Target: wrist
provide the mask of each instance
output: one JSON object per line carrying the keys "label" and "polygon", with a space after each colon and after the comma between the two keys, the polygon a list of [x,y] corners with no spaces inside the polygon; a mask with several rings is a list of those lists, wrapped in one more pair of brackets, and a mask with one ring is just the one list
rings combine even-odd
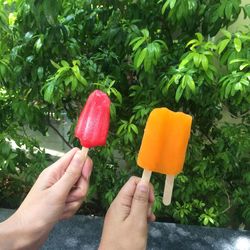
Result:
{"label": "wrist", "polygon": [[27,250],[32,249],[38,249],[42,243],[42,236],[40,231],[33,225],[24,225],[21,219],[16,213],[13,215],[5,221],[1,223],[0,224],[0,243],[1,249],[6,250],[12,249],[15,250],[19,250],[23,249]]}

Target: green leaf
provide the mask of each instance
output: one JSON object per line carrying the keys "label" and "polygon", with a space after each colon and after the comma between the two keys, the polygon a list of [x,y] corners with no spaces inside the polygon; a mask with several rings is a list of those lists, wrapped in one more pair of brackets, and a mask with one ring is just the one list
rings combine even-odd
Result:
{"label": "green leaf", "polygon": [[242,43],[240,39],[236,37],[235,39],[234,37],[234,45],[237,52],[240,52],[242,47]]}
{"label": "green leaf", "polygon": [[55,68],[60,69],[60,65],[56,63],[52,60],[50,60],[51,63]]}
{"label": "green leaf", "polygon": [[225,98],[228,98],[230,93],[232,89],[232,85],[230,84],[231,83],[227,84],[225,91]]}
{"label": "green leaf", "polygon": [[192,52],[188,54],[181,62],[179,66],[179,68],[182,68],[192,60],[194,55],[194,52]]}
{"label": "green leaf", "polygon": [[232,14],[233,6],[231,1],[227,1],[227,3],[225,9],[225,15],[228,20],[230,20]]}
{"label": "green leaf", "polygon": [[173,75],[164,88],[164,93],[166,94],[167,93],[170,86],[175,82],[177,85],[179,83],[179,79],[183,76],[180,74],[176,74],[174,75]]}
{"label": "green leaf", "polygon": [[26,60],[27,62],[32,63],[34,59],[34,57],[35,56],[31,55],[27,57]]}
{"label": "green leaf", "polygon": [[176,0],[170,0],[170,9],[173,9],[176,3]]}
{"label": "green leaf", "polygon": [[156,53],[157,47],[156,49],[157,43],[150,43],[149,45],[148,43],[147,50],[147,58],[155,64],[156,63],[156,59],[157,55],[156,56],[157,51]]}
{"label": "green leaf", "polygon": [[177,103],[178,103],[182,95],[184,90],[180,84],[179,87],[178,87],[175,95],[175,99]]}
{"label": "green leaf", "polygon": [[186,45],[187,48],[188,46],[193,44],[196,45],[198,44],[198,40],[194,39],[193,39],[189,41]]}
{"label": "green leaf", "polygon": [[232,36],[230,32],[224,29],[221,29],[221,31],[227,38],[231,40]]}
{"label": "green leaf", "polygon": [[61,62],[62,66],[67,67],[69,67],[70,66],[68,62],[64,60],[61,60]]}
{"label": "green leaf", "polygon": [[71,90],[74,91],[77,87],[78,83],[77,79],[73,77],[72,79],[71,86]]}
{"label": "green leaf", "polygon": [[130,125],[131,129],[136,133],[134,134],[138,134],[138,128],[133,124]]}
{"label": "green leaf", "polygon": [[242,59],[238,58],[239,59],[234,59],[229,62],[229,64],[237,63],[241,62],[244,62],[245,60],[246,59]]}
{"label": "green leaf", "polygon": [[35,48],[37,53],[39,52],[43,44],[43,35],[41,35],[37,40],[35,44],[34,45]]}
{"label": "green leaf", "polygon": [[200,33],[195,33],[196,37],[197,35],[198,40],[200,43],[203,42],[204,38],[202,34]]}
{"label": "green leaf", "polygon": [[184,89],[185,89],[187,84],[189,75],[185,74],[182,79],[181,83],[181,87]]}
{"label": "green leaf", "polygon": [[196,67],[199,67],[201,60],[200,54],[195,52],[193,58],[194,63]]}
{"label": "green leaf", "polygon": [[175,5],[176,1],[177,0],[167,0],[163,6],[162,9],[162,14],[164,14],[168,6],[171,8],[169,9],[173,9]]}
{"label": "green leaf", "polygon": [[[153,53],[154,55],[153,60],[154,58],[154,62],[155,66],[157,64],[157,60],[160,58],[161,54],[161,47],[159,43],[154,41],[154,42],[148,45],[152,45]],[[149,51],[149,46],[147,46],[147,47]]]}
{"label": "green leaf", "polygon": [[136,68],[139,68],[145,58],[145,57],[147,53],[147,49],[145,47],[141,52],[136,63]]}
{"label": "green leaf", "polygon": [[242,91],[242,86],[240,82],[236,83],[236,85],[234,87],[234,89],[238,91],[238,90]]}
{"label": "green leaf", "polygon": [[0,64],[0,80],[2,76],[3,79],[6,73],[6,67],[2,64]]}
{"label": "green leaf", "polygon": [[111,88],[111,91],[115,96],[120,104],[122,104],[122,96],[118,90],[114,88]]}
{"label": "green leaf", "polygon": [[208,70],[208,60],[206,56],[205,55],[201,55],[201,58],[202,66],[205,72],[206,71]]}
{"label": "green leaf", "polygon": [[139,58],[141,51],[140,47],[136,52],[134,58],[134,66],[136,69],[137,67],[136,68],[137,63],[137,62]]}
{"label": "green leaf", "polygon": [[150,56],[146,56],[144,60],[144,67],[146,72],[150,72],[150,70],[151,70],[153,65],[152,64],[153,61],[151,57]]}
{"label": "green leaf", "polygon": [[142,29],[141,31],[144,36],[145,39],[146,37],[146,40],[149,36],[149,31],[146,29]]}
{"label": "green leaf", "polygon": [[168,49],[167,44],[162,40],[158,39],[153,42],[155,43],[159,43],[157,44],[161,45],[166,49]]}
{"label": "green leaf", "polygon": [[52,102],[52,100],[54,89],[54,84],[52,83],[50,83],[46,89],[44,93],[44,100],[50,103]]}
{"label": "green leaf", "polygon": [[66,87],[67,86],[73,81],[74,76],[72,75],[70,76],[68,76],[68,77],[64,79],[64,83]]}
{"label": "green leaf", "polygon": [[81,64],[79,60],[73,60],[72,62],[73,66],[77,65],[80,66]]}
{"label": "green leaf", "polygon": [[123,124],[121,125],[120,125],[116,133],[118,135],[120,135],[123,130],[125,129],[126,125],[127,124]]}
{"label": "green leaf", "polygon": [[249,81],[243,78],[240,80],[240,83],[248,87],[250,84],[250,78]]}
{"label": "green leaf", "polygon": [[139,36],[141,37],[137,37],[132,40],[129,44],[130,46],[134,43],[141,39],[143,37]]}
{"label": "green leaf", "polygon": [[209,220],[207,216],[205,218],[204,216],[203,224],[206,225],[209,223]]}
{"label": "green leaf", "polygon": [[205,71],[205,72],[208,78],[212,81],[214,80],[214,76],[213,72],[214,71],[209,70]]}
{"label": "green leaf", "polygon": [[192,92],[194,93],[195,91],[195,84],[193,78],[189,75],[187,75],[187,84]]}
{"label": "green leaf", "polygon": [[137,50],[144,42],[145,41],[145,37],[142,37],[141,39],[137,41],[133,47],[133,51]]}
{"label": "green leaf", "polygon": [[244,64],[240,65],[240,70],[244,70],[243,69],[250,66],[250,63],[242,63]]}
{"label": "green leaf", "polygon": [[41,80],[42,80],[44,74],[44,70],[43,67],[38,67],[37,71],[38,79]]}
{"label": "green leaf", "polygon": [[0,28],[1,28],[7,32],[9,31],[8,22],[8,14],[7,16],[8,11],[5,10],[3,1],[1,4],[3,5],[2,7],[1,5],[0,14]]}
{"label": "green leaf", "polygon": [[59,4],[58,0],[52,0],[54,1],[48,0],[43,0],[43,6],[44,10],[43,12],[45,15],[47,20],[50,25],[55,25],[57,22],[57,17],[59,13]]}
{"label": "green leaf", "polygon": [[215,221],[214,222],[214,218],[213,220],[210,216],[209,219],[209,220],[213,225]]}
{"label": "green leaf", "polygon": [[87,81],[86,80],[81,74],[78,66],[76,65],[72,67],[73,72],[79,82],[83,84],[85,86],[87,85]]}
{"label": "green leaf", "polygon": [[246,4],[248,5],[243,6],[244,14],[245,19],[246,17],[250,18],[250,4]]}
{"label": "green leaf", "polygon": [[224,50],[230,41],[230,39],[225,39],[221,41],[218,46],[218,53],[221,54]]}

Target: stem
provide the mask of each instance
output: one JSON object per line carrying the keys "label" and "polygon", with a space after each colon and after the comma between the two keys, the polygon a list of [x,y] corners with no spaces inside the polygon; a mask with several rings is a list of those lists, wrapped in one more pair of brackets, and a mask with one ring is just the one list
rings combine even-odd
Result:
{"label": "stem", "polygon": [[215,144],[214,143],[211,138],[207,135],[203,133],[203,134],[206,138],[211,144]]}
{"label": "stem", "polygon": [[[214,143],[212,139],[207,135],[205,133],[201,132],[204,137],[212,144],[210,145],[214,145]],[[211,147],[212,152],[215,153],[214,149]]]}
{"label": "stem", "polygon": [[57,134],[69,148],[73,148],[69,143],[63,136],[54,126],[54,125],[51,124],[50,119],[49,117],[48,119],[48,124]]}
{"label": "stem", "polygon": [[228,203],[228,207],[221,212],[219,213],[222,214],[228,211],[231,207],[231,202],[228,192],[227,193],[226,189],[224,189],[225,195],[226,193]]}

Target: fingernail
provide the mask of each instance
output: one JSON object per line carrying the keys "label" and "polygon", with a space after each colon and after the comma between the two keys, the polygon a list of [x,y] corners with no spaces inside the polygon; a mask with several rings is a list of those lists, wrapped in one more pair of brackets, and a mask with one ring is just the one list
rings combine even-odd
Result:
{"label": "fingernail", "polygon": [[74,158],[80,159],[78,160],[83,160],[84,156],[81,150],[79,150],[75,153]]}

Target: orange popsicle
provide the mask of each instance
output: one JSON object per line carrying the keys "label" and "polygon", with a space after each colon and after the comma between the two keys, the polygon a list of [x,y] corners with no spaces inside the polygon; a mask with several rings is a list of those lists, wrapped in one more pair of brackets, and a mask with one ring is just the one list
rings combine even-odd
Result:
{"label": "orange popsicle", "polygon": [[[174,176],[178,174],[182,171],[187,147],[191,129],[192,117],[182,112],[174,112],[166,108],[156,108],[151,112],[147,121],[138,157],[137,164],[144,169],[143,177],[149,181],[151,172],[155,172],[165,174],[168,176],[168,186],[171,182],[173,183]],[[171,187],[166,186],[166,188],[170,191]]]}
{"label": "orange popsicle", "polygon": [[176,175],[181,172],[184,164],[186,150],[190,134],[192,119],[190,115],[185,114],[181,112],[174,112],[166,108],[156,108],[151,112],[146,125],[142,142],[137,161],[138,165],[143,168],[151,171],[166,174]]}

